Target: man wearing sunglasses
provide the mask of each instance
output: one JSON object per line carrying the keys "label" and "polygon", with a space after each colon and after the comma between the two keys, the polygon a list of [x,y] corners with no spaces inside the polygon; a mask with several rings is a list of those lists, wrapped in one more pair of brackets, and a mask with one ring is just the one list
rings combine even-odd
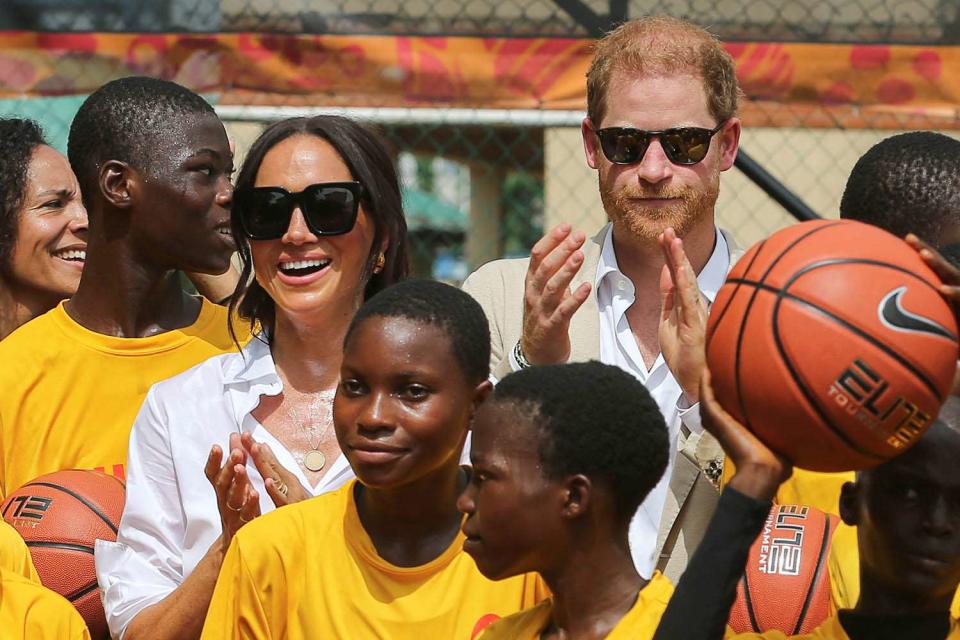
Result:
{"label": "man wearing sunglasses", "polygon": [[714,37],[696,26],[673,18],[655,17],[628,22],[598,41],[587,77],[588,113],[581,126],[587,164],[598,172],[601,199],[610,223],[592,238],[562,223],[534,245],[529,260],[501,260],[482,266],[463,286],[483,304],[491,324],[493,377],[499,379],[514,370],[534,364],[597,360],[623,368],[644,383],[664,414],[670,432],[672,456],[667,471],[634,516],[630,529],[631,552],[638,572],[648,580],[657,569],[675,581],[701,538],[718,498],[713,484],[722,468],[722,453],[714,440],[700,429],[698,408],[699,382],[705,365],[704,338],[707,307],[739,254],[730,237],[716,229],[714,211],[719,189],[719,174],[734,165],[741,127],[736,114],[739,93],[732,59]]}

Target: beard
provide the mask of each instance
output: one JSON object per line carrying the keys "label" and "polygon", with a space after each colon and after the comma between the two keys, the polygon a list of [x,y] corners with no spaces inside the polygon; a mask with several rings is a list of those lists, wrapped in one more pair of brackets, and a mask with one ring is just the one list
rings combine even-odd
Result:
{"label": "beard", "polygon": [[[719,175],[715,176],[703,190],[689,187],[647,186],[636,184],[614,191],[610,185],[605,184],[603,172],[599,172],[600,194],[605,211],[613,223],[624,227],[634,236],[643,240],[655,241],[666,228],[671,227],[681,239],[698,223],[712,214],[719,194]],[[674,203],[664,206],[647,206],[639,198],[662,198],[677,199]]]}

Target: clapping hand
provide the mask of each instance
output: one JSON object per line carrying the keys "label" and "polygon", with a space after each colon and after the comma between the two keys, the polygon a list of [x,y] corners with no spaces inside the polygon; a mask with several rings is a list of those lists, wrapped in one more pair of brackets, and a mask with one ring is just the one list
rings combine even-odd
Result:
{"label": "clapping hand", "polygon": [[258,471],[264,479],[266,490],[276,507],[279,507],[309,498],[311,495],[302,485],[295,474],[286,469],[277,459],[268,445],[255,441],[252,435],[245,432],[240,438],[241,444],[244,450],[252,459]]}
{"label": "clapping hand", "polygon": [[223,452],[220,446],[214,445],[211,449],[205,468],[205,474],[215,491],[222,525],[222,544],[225,551],[236,532],[245,524],[260,515],[259,494],[253,487],[246,469],[247,454],[242,446],[240,436],[234,432],[230,437],[229,445],[230,449],[225,462],[223,462]]}
{"label": "clapping hand", "polygon": [[685,253],[682,240],[678,238],[672,228],[667,228],[658,238],[665,262],[661,275],[660,287],[661,293],[661,315],[658,335],[660,347],[665,362],[680,386],[688,402],[693,405],[698,401],[701,377],[706,365],[705,344],[707,317],[707,306],[700,292],[696,275]]}
{"label": "clapping hand", "polygon": [[589,296],[591,285],[583,282],[574,292],[569,290],[570,283],[583,264],[584,256],[581,250],[586,238],[582,232],[573,232],[569,224],[561,224],[538,241],[532,249],[529,265],[525,280],[523,331],[520,343],[524,356],[531,364],[559,364],[569,360],[571,350],[569,328],[571,318]]}

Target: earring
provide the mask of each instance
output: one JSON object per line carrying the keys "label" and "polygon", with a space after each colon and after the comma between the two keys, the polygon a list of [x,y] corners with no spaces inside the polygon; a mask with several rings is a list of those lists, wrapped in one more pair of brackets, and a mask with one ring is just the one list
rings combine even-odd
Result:
{"label": "earring", "polygon": [[378,257],[373,270],[373,274],[379,274],[383,269],[385,265],[385,256],[383,252],[381,252]]}

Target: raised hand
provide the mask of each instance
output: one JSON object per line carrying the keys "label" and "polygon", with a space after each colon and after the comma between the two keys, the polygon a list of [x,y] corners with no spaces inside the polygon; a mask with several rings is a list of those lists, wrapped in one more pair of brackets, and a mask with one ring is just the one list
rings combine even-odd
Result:
{"label": "raised hand", "polygon": [[938,276],[943,281],[939,291],[953,307],[959,326],[960,324],[960,270],[933,247],[920,239],[913,233],[906,235],[905,241],[918,252],[921,258]]}
{"label": "raised hand", "polygon": [[744,494],[759,500],[772,500],[778,488],[792,473],[792,463],[766,446],[763,442],[722,408],[716,399],[711,384],[709,371],[704,369],[701,380],[700,399],[700,409],[702,425],[721,445],[728,458],[735,466],[736,470],[728,485]]}
{"label": "raised hand", "polygon": [[245,432],[240,439],[241,444],[246,453],[250,455],[256,468],[263,478],[267,493],[277,507],[279,507],[309,498],[311,494],[304,488],[295,475],[279,463],[268,445],[255,441],[252,435]]}
{"label": "raised hand", "polygon": [[707,307],[700,292],[696,276],[684,250],[682,240],[678,238],[672,228],[667,228],[658,238],[665,260],[660,283],[662,308],[658,335],[660,348],[665,362],[680,386],[688,402],[692,404],[698,402],[701,377],[706,365],[705,342],[707,315]]}
{"label": "raised hand", "polygon": [[583,283],[574,292],[569,290],[570,283],[582,265],[585,256],[581,250],[586,238],[582,232],[573,232],[570,225],[563,223],[538,241],[532,249],[529,265],[525,280],[523,331],[520,344],[525,357],[531,364],[556,364],[565,362],[569,359],[571,347],[568,333],[571,317],[589,296],[591,284]]}
{"label": "raised hand", "polygon": [[229,443],[230,449],[227,459],[223,463],[223,450],[217,445],[212,446],[205,468],[205,474],[215,491],[223,530],[221,541],[225,552],[236,532],[245,524],[260,515],[259,494],[252,486],[246,468],[247,453],[243,449],[239,434],[231,434]]}

